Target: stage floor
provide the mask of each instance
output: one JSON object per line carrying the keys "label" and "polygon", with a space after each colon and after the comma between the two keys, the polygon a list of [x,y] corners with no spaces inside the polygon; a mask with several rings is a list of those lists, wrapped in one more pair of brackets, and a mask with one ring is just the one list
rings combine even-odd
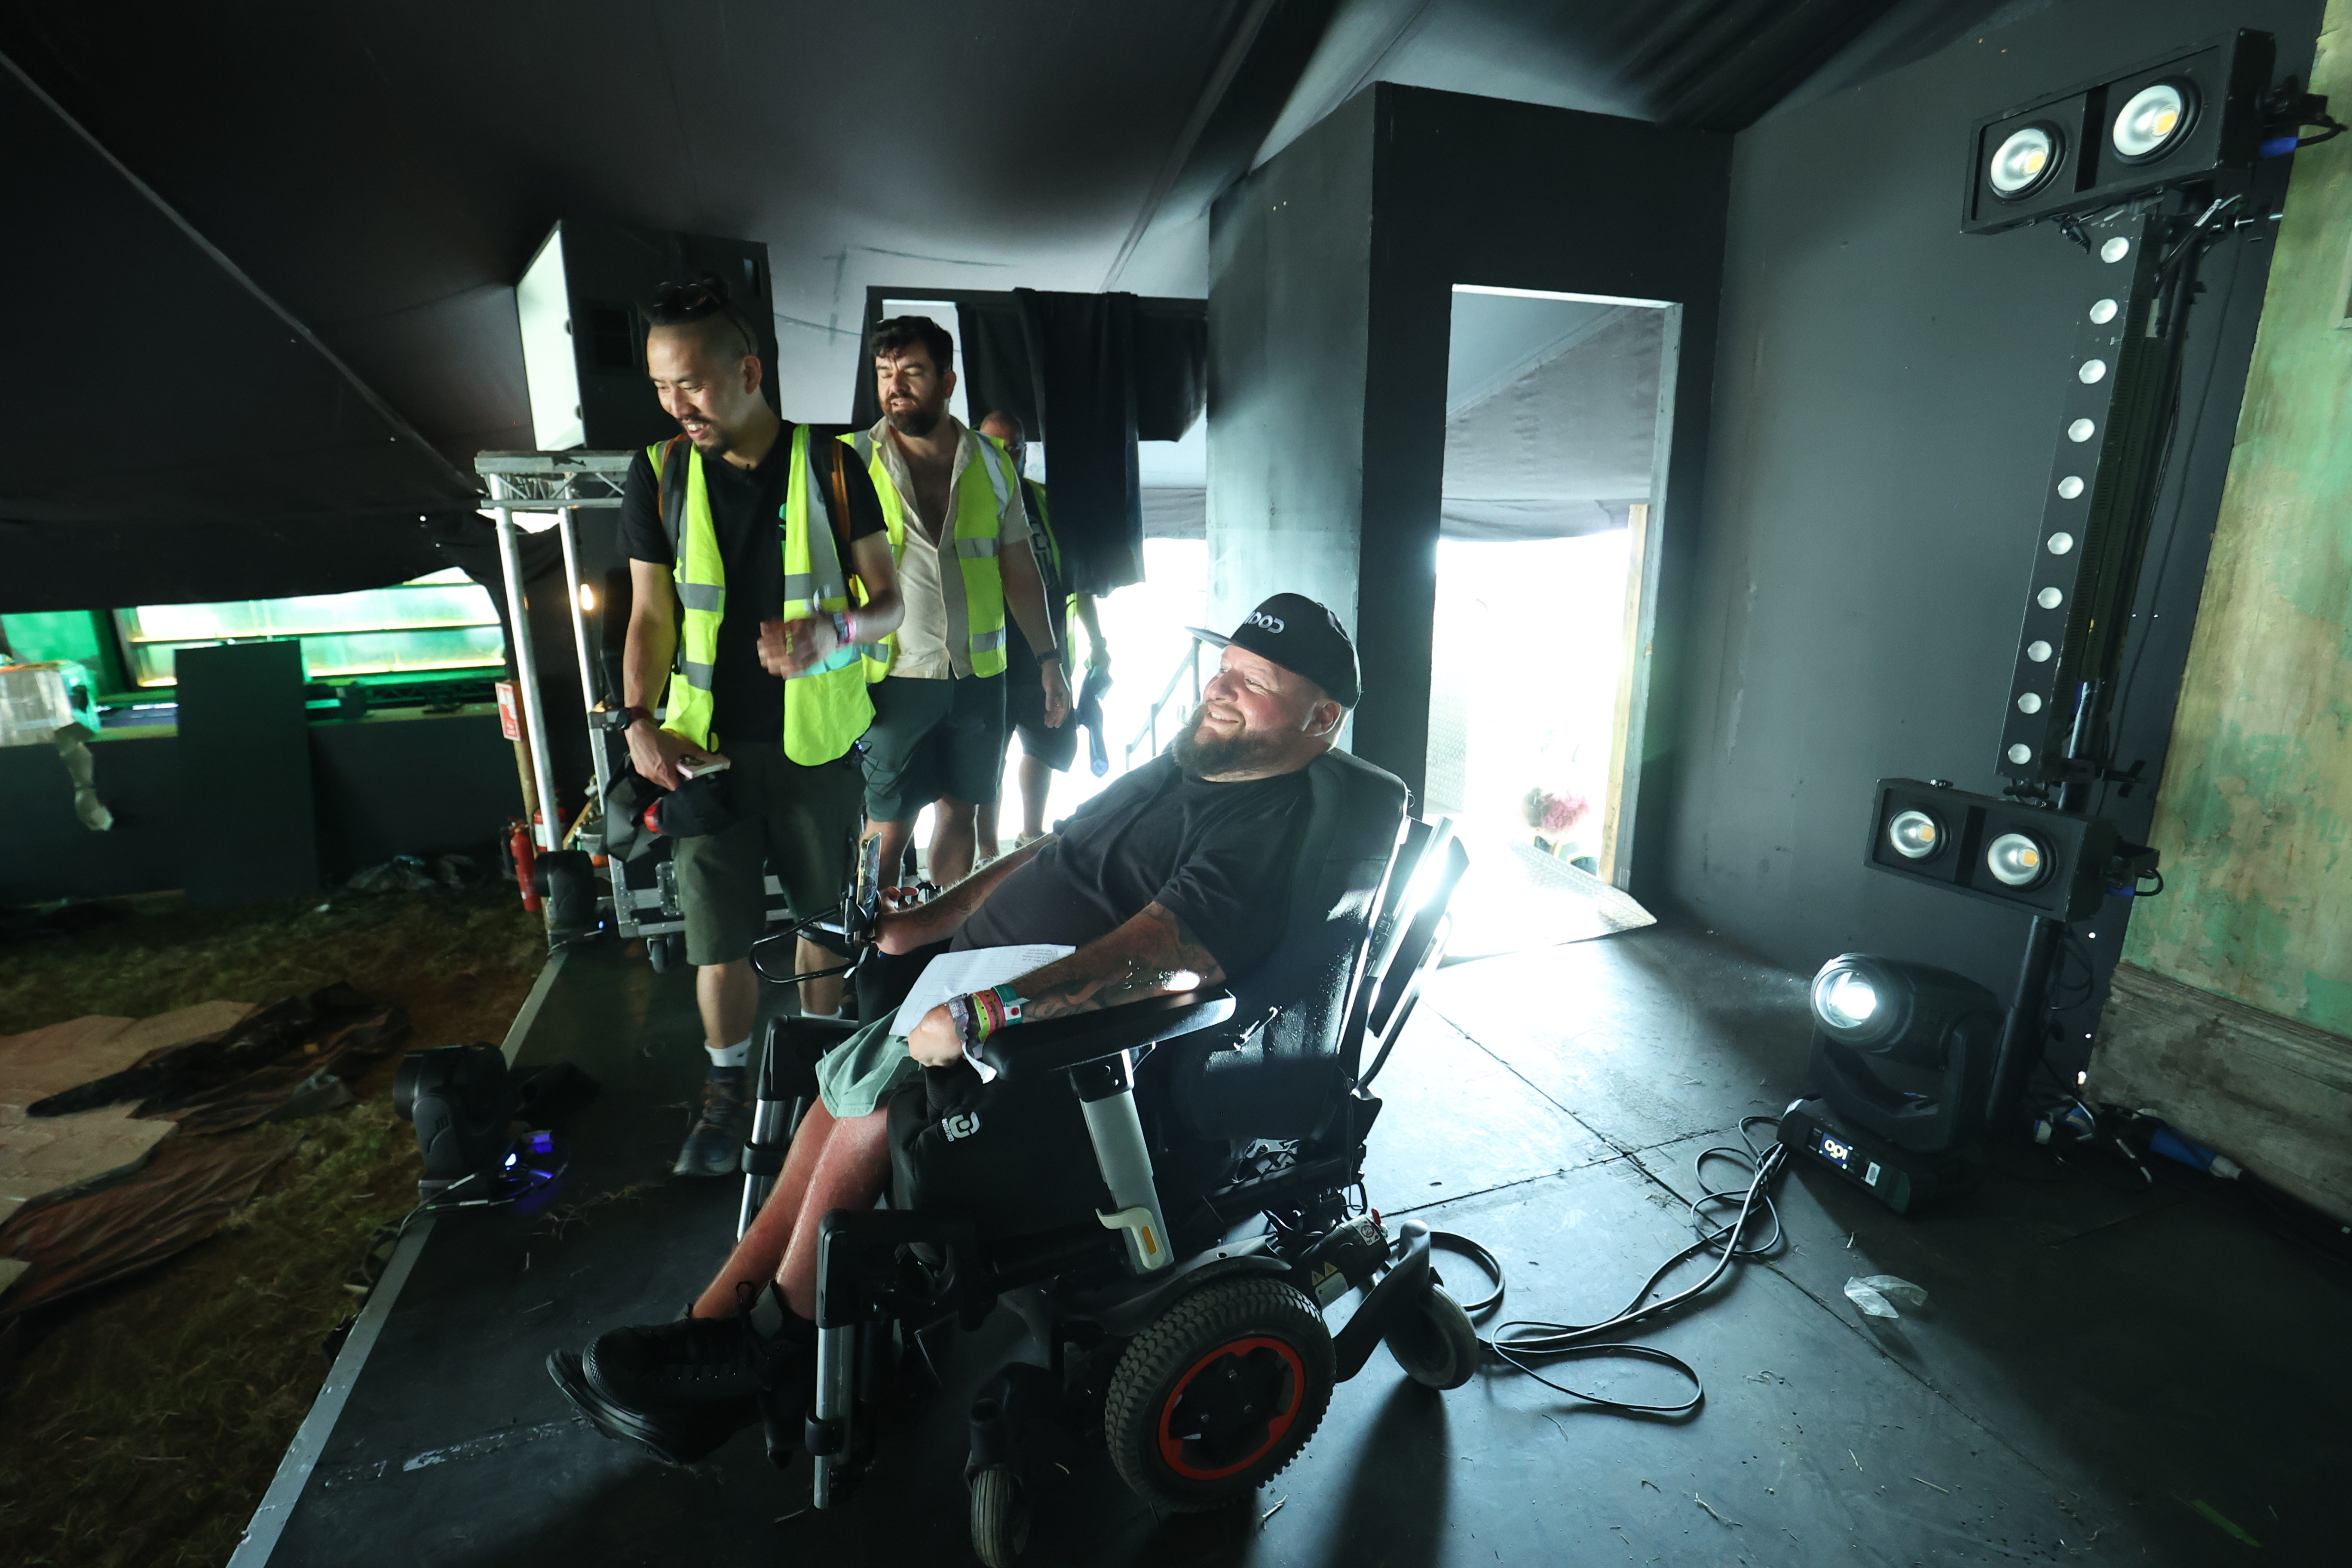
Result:
{"label": "stage floor", "polygon": [[[1791,1245],[1770,1264],[1739,1267],[1703,1305],[1641,1337],[1699,1368],[1708,1398],[1696,1418],[1676,1423],[1612,1415],[1497,1366],[1445,1396],[1411,1384],[1382,1352],[1347,1385],[1304,1456],[1244,1510],[1156,1519],[1097,1456],[1041,1507],[1027,1559],[1037,1565],[1224,1563],[1472,1568],[1480,1563],[1853,1564],[2096,1561],[2205,1565],[2246,1556],[2294,1563],[2337,1560],[2352,1369],[2336,1350],[2352,1302],[2345,1268],[2266,1231],[2184,1171],[2148,1191],[2119,1165],[2069,1170],[2015,1150],[1976,1194],[1915,1220],[1896,1217],[1822,1171],[1796,1165],[1780,1190]],[[889,1420],[883,1464],[845,1510],[811,1511],[806,1460],[773,1471],[750,1432],[694,1469],[672,1469],[581,1423],[542,1373],[544,1356],[615,1325],[672,1317],[728,1248],[739,1184],[668,1176],[703,1068],[688,975],[657,976],[609,943],[569,953],[523,1021],[520,1064],[576,1061],[604,1089],[574,1125],[579,1161],[562,1200],[532,1217],[491,1209],[444,1215],[380,1290],[236,1562],[352,1568],[783,1563],[966,1564],[965,1414],[973,1390],[1018,1339],[1006,1313],[961,1340]],[[1590,1321],[1615,1310],[1659,1261],[1688,1242],[1695,1156],[1793,1097],[1809,1040],[1803,982],[1692,930],[1656,928],[1443,970],[1376,1089],[1387,1102],[1367,1168],[1372,1203],[1484,1240],[1511,1271],[1503,1317]],[[1918,1282],[1931,1300],[1892,1326],[1864,1320],[1842,1292],[1846,1279],[1885,1272]],[[1559,1380],[1619,1398],[1675,1398],[1670,1373],[1627,1363],[1567,1363]]]}

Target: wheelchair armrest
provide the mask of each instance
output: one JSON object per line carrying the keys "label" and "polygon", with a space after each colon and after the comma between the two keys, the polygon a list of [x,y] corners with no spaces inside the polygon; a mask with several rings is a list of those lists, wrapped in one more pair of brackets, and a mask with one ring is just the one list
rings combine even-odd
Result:
{"label": "wheelchair armrest", "polygon": [[1003,1079],[1029,1079],[1077,1067],[1137,1047],[1155,1044],[1221,1024],[1233,1015],[1236,1004],[1230,993],[1221,989],[1165,995],[1037,1023],[1018,1025],[996,1032],[975,1048],[974,1055]]}

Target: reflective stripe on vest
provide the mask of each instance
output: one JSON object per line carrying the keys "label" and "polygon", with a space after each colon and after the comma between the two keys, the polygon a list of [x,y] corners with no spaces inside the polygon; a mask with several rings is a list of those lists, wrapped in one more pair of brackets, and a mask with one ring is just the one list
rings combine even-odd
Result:
{"label": "reflective stripe on vest", "polygon": [[[681,472],[665,473],[666,443],[647,447],[662,499],[663,519],[677,547],[674,580],[682,611],[677,667],[667,687],[664,728],[711,751],[722,742],[712,731],[714,666],[725,605],[725,574],[700,455],[689,447]],[[811,526],[818,501],[806,426],[794,426],[780,535],[785,591],[781,617],[788,621],[823,616],[852,606],[846,574],[832,526]],[[848,647],[785,685],[782,747],[790,760],[809,766],[843,756],[871,724],[873,711],[861,669],[863,648]]]}
{"label": "reflective stripe on vest", "polygon": [[[941,574],[943,590],[961,589],[966,615],[969,652],[973,673],[985,678],[1005,670],[1005,601],[999,562],[1002,516],[1013,497],[1010,457],[994,438],[976,434],[977,457],[958,479],[952,498],[954,546],[960,572]],[[883,509],[896,562],[903,558],[906,540],[904,504],[870,431],[860,430],[841,436],[868,469]],[[896,637],[884,639],[877,657],[867,660],[867,679],[877,681],[887,674],[896,651]],[[969,482],[975,468],[986,475],[986,487]]]}

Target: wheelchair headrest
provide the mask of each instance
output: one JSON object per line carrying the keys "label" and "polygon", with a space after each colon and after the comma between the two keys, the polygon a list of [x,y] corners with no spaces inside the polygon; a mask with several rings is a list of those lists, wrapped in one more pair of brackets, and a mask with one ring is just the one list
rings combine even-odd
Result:
{"label": "wheelchair headrest", "polygon": [[1258,968],[1229,984],[1240,1004],[1237,1018],[1248,1019],[1278,1008],[1278,1016],[1261,1035],[1268,1058],[1331,1058],[1339,1049],[1354,982],[1406,811],[1409,792],[1401,779],[1347,752],[1331,752],[1307,769],[1310,800],[1293,870],[1286,925],[1281,942]]}

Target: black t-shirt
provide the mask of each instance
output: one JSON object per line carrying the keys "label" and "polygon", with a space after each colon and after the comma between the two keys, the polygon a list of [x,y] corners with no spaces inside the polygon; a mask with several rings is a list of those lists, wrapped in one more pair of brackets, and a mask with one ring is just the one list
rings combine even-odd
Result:
{"label": "black t-shirt", "polygon": [[952,948],[1052,943],[1079,946],[1109,933],[1154,900],[1172,912],[1209,949],[1228,977],[1245,974],[1265,958],[1282,937],[1298,835],[1309,804],[1309,786],[1304,772],[1245,783],[1215,784],[1191,777],[1164,756],[1132,772],[1075,812],[1043,850],[1006,878],[958,931]]}
{"label": "black t-shirt", "polygon": [[[788,486],[793,424],[786,421],[762,463],[748,470],[719,458],[702,464],[728,589],[713,673],[713,729],[721,745],[781,742],[784,685],[759,664],[756,654],[759,622],[780,616],[783,595],[781,520]],[[842,536],[840,520],[834,518],[829,447],[839,446],[849,513],[847,534],[853,541],[885,531],[886,522],[869,476],[850,449],[833,439],[839,427],[812,426],[811,456],[822,503],[816,518]],[[675,568],[677,553],[659,516],[660,487],[649,458],[640,450],[632,461],[625,484],[621,522],[622,542],[628,557]]]}

